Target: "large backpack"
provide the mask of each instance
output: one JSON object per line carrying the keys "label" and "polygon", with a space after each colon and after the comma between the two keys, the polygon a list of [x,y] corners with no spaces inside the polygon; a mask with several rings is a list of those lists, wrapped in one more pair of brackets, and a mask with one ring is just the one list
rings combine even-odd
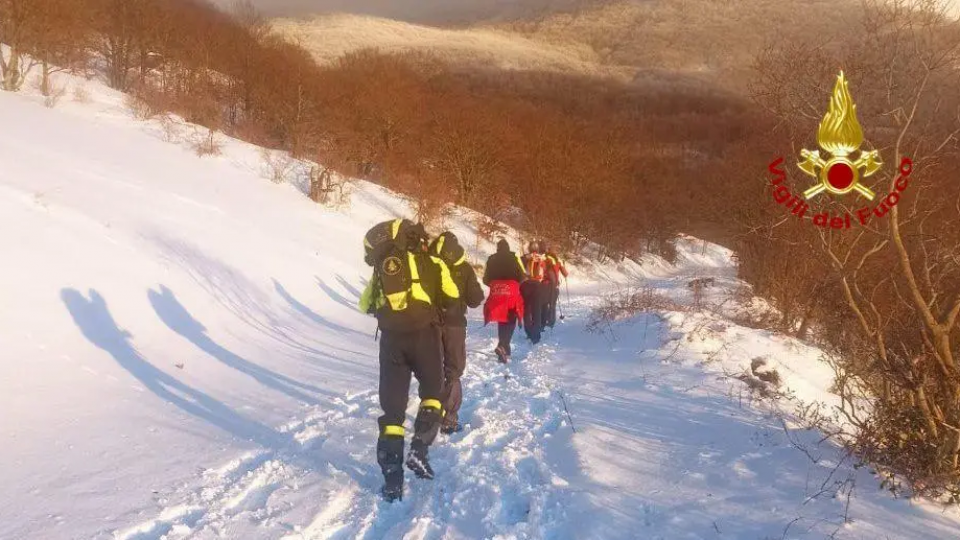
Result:
{"label": "large backpack", "polygon": [[526,269],[530,278],[536,281],[543,281],[545,277],[545,259],[543,255],[539,253],[532,253],[528,255],[527,269]]}
{"label": "large backpack", "polygon": [[[419,244],[423,242],[426,236],[422,226],[405,219],[398,219],[377,224],[368,231],[364,238],[365,262],[374,268],[375,299],[384,298],[387,306],[394,311],[402,311],[407,308],[412,285],[420,279],[411,270],[410,261],[413,256],[411,252],[419,249]],[[380,307],[375,300],[372,306],[373,311]]]}
{"label": "large backpack", "polygon": [[375,266],[384,259],[387,253],[396,249],[405,250],[408,237],[408,230],[416,225],[406,219],[397,219],[379,223],[371,228],[364,237],[365,261],[369,266]]}
{"label": "large backpack", "polygon": [[559,277],[560,273],[559,266],[559,261],[554,255],[547,254],[545,257],[545,280],[549,282],[555,287],[559,287]]}

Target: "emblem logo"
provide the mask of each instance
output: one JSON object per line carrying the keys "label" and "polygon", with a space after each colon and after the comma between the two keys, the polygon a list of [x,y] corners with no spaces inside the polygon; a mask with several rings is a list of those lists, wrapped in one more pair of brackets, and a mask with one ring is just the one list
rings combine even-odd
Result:
{"label": "emblem logo", "polygon": [[818,183],[804,192],[804,198],[808,200],[825,191],[837,195],[843,195],[855,190],[871,202],[875,197],[875,193],[869,188],[860,183],[861,179],[871,176],[879,170],[883,164],[877,150],[861,151],[855,161],[850,155],[858,151],[864,140],[863,132],[856,115],[856,106],[850,93],[847,80],[841,70],[836,82],[826,115],[819,125],[817,141],[820,147],[828,154],[822,158],[819,150],[810,151],[805,149],[801,151],[802,161],[797,164],[803,172],[818,179]]}
{"label": "emblem logo", "polygon": [[399,258],[395,256],[391,256],[386,258],[382,264],[382,269],[383,273],[389,276],[394,276],[398,274],[402,268],[402,264]]}

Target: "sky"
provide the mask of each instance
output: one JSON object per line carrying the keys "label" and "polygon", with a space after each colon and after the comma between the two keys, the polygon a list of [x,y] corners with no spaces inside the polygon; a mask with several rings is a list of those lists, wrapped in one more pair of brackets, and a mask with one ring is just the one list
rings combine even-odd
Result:
{"label": "sky", "polygon": [[[563,8],[582,2],[577,0],[251,0],[255,5],[268,16],[288,16],[307,15],[317,13],[340,12],[366,14],[413,22],[437,23],[444,22],[466,22],[483,19],[521,16],[544,10]],[[214,0],[223,5],[229,5],[233,0]]]}

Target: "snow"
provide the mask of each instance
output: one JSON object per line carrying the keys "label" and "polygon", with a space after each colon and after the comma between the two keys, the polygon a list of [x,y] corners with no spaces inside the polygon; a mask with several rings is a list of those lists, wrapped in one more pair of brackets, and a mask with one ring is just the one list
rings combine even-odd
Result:
{"label": "snow", "polygon": [[[67,84],[85,86],[88,100],[65,99],[53,110],[31,95],[0,93],[0,250],[6,258],[0,269],[0,435],[0,539],[113,538],[117,539],[520,538],[764,539],[930,539],[960,537],[958,513],[879,492],[876,479],[815,433],[797,429],[789,414],[795,401],[832,403],[829,372],[816,349],[791,338],[735,324],[727,301],[738,287],[731,252],[692,238],[681,238],[676,265],[653,257],[620,265],[588,263],[575,267],[563,322],[535,348],[516,338],[515,363],[502,367],[491,358],[495,331],[470,320],[462,433],[440,439],[431,452],[438,478],[430,483],[409,478],[404,501],[388,506],[375,496],[381,481],[373,456],[378,408],[375,322],[353,308],[367,277],[360,238],[371,224],[411,212],[404,199],[370,183],[354,182],[349,208],[334,211],[304,198],[302,180],[276,185],[265,179],[258,148],[222,137],[222,155],[200,158],[156,121],[138,122],[124,109],[122,96],[89,81],[63,77]],[[644,286],[679,303],[678,310],[638,314],[591,334],[584,327],[604,294]],[[792,399],[757,401],[736,377],[758,356],[779,372]],[[475,240],[472,211],[457,209],[445,220],[468,247],[472,263],[482,262],[494,246]],[[692,308],[688,281],[713,276],[703,308]],[[188,137],[190,125],[175,128]]]}

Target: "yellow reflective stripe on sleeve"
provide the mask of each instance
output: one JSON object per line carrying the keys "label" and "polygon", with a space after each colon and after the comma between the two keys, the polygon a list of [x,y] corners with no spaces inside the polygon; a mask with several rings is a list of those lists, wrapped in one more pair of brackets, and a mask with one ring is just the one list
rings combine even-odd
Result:
{"label": "yellow reflective stripe on sleeve", "polygon": [[400,226],[401,226],[403,220],[401,219],[397,219],[392,223],[391,238],[396,239],[398,235]]}
{"label": "yellow reflective stripe on sleeve", "polygon": [[516,254],[515,256],[519,267],[524,275],[528,274],[526,267],[525,267],[519,254]]}
{"label": "yellow reflective stripe on sleeve", "polygon": [[382,433],[383,436],[398,436],[403,437],[405,434],[405,429],[403,426],[395,425],[387,425],[383,426]]}
{"label": "yellow reflective stripe on sleeve", "polygon": [[454,263],[453,266],[459,266],[465,262],[467,258],[466,254],[464,254],[461,258]]}
{"label": "yellow reflective stripe on sleeve", "polygon": [[436,250],[436,255],[440,255],[442,251],[443,246],[445,242],[445,236],[441,236],[437,239]]}
{"label": "yellow reflective stripe on sleeve", "polygon": [[422,401],[421,402],[421,408],[432,408],[438,410],[442,410],[442,405],[440,401],[436,399],[427,399]]}
{"label": "yellow reflective stripe on sleeve", "polygon": [[432,260],[440,267],[441,275],[441,286],[443,294],[452,299],[460,299],[460,292],[458,287],[453,280],[448,267],[441,259],[432,256]]}

